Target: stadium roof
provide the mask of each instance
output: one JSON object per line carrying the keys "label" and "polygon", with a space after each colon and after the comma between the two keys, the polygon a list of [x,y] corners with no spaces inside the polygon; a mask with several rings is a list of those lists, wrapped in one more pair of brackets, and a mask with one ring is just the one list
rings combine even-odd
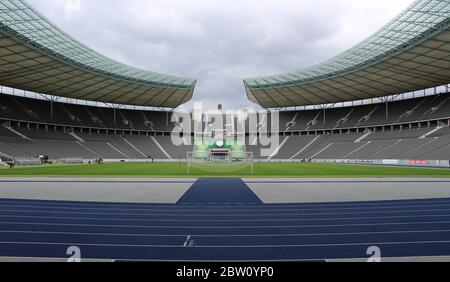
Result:
{"label": "stadium roof", "polygon": [[447,84],[450,82],[450,0],[418,0],[396,18],[373,35],[349,50],[335,57],[317,65],[305,69],[272,76],[246,79],[244,81],[248,98],[266,108],[286,107],[327,104],[373,98],[409,92]]}
{"label": "stadium roof", "polygon": [[134,68],[118,62],[100,54],[71,37],[52,23],[23,0],[0,1],[0,85],[63,97],[112,103],[159,107],[174,108],[192,99],[196,81],[192,79],[166,75]]}

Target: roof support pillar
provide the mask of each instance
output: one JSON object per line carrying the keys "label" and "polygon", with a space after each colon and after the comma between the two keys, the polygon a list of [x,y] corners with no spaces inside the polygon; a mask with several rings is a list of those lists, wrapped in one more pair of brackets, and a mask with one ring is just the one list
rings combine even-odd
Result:
{"label": "roof support pillar", "polygon": [[323,113],[323,124],[326,125],[326,113],[327,115],[326,111],[329,106],[330,108],[336,105],[334,104],[332,105],[319,105],[318,108],[322,109]]}
{"label": "roof support pillar", "polygon": [[105,105],[113,109],[113,124],[116,125],[117,117],[117,109],[118,109],[122,106],[118,104],[113,104],[105,103]]}
{"label": "roof support pillar", "polygon": [[385,101],[386,109],[386,122],[389,118],[389,107],[388,100]]}
{"label": "roof support pillar", "polygon": [[389,96],[381,98],[381,101],[385,102],[386,121],[389,120],[390,115],[389,112],[389,102],[393,101],[402,94],[396,94],[398,95]]}

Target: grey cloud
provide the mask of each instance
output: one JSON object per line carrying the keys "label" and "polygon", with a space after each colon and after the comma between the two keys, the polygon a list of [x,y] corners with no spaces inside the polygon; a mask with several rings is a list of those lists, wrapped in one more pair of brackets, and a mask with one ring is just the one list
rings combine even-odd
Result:
{"label": "grey cloud", "polygon": [[193,102],[201,101],[211,108],[221,102],[228,108],[236,108],[254,106],[246,98],[241,79],[247,77],[272,74],[293,70],[312,65],[335,55],[363,39],[387,22],[409,4],[413,0],[335,0],[246,0],[240,1],[218,0],[81,0],[81,10],[68,9],[67,5],[78,0],[28,0],[32,4],[59,26],[79,40],[106,55],[125,63],[153,71],[198,78],[198,83]]}

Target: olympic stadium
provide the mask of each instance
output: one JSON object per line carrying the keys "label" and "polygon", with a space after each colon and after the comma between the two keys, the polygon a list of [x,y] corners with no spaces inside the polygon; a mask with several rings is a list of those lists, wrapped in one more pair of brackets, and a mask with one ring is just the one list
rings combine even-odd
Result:
{"label": "olympic stadium", "polygon": [[196,107],[191,111],[176,110],[195,96],[197,80],[135,68],[106,57],[67,34],[24,0],[0,1],[0,261],[207,261],[250,262],[297,261],[450,261],[450,2],[445,0],[417,0],[395,18],[359,44],[328,60],[305,69],[262,77],[242,78],[246,97],[263,111],[217,108],[207,111]]}

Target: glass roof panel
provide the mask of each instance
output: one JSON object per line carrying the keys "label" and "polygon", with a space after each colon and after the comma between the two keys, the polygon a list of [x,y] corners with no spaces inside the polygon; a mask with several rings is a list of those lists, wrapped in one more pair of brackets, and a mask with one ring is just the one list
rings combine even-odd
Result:
{"label": "glass roof panel", "polygon": [[97,52],[76,40],[57,27],[42,15],[36,11],[24,0],[8,0],[4,1],[0,1],[0,30],[19,41],[31,47],[63,61],[68,64],[114,78],[138,83],[185,88],[190,88],[194,86],[196,81],[194,79],[171,76],[143,70],[129,66],[111,59]]}

